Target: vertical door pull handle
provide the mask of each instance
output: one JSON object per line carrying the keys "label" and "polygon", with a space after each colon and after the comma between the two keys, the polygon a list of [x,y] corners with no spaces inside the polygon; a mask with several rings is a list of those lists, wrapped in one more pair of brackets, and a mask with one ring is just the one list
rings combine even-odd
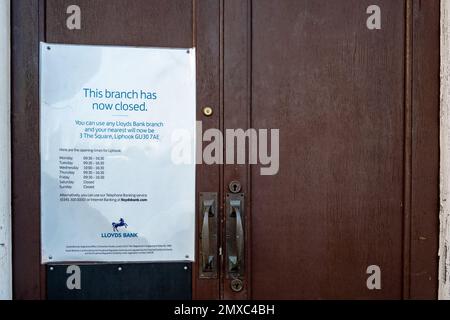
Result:
{"label": "vertical door pull handle", "polygon": [[217,239],[218,218],[217,205],[217,193],[200,193],[199,210],[201,224],[199,237],[200,237],[199,245],[200,265],[199,272],[200,278],[207,279],[217,278],[217,246],[218,248]]}
{"label": "vertical door pull handle", "polygon": [[227,193],[226,210],[227,214],[226,221],[226,260],[228,265],[227,268],[227,277],[230,279],[242,279],[245,274],[245,241],[244,226],[245,222],[244,207],[244,194],[240,193]]}
{"label": "vertical door pull handle", "polygon": [[201,236],[202,248],[203,272],[210,272],[212,268],[212,263],[214,259],[214,256],[209,254],[211,253],[210,248],[210,234],[209,230],[210,228],[209,217],[214,218],[214,213],[212,208],[213,204],[213,200],[205,200],[203,205],[204,209],[203,218],[202,232]]}
{"label": "vertical door pull handle", "polygon": [[243,257],[244,249],[244,234],[242,218],[241,211],[240,206],[241,208],[241,201],[239,200],[233,200],[235,201],[231,201],[232,211],[233,209],[232,213],[235,217],[236,221],[236,240],[237,258],[236,260],[238,267]]}

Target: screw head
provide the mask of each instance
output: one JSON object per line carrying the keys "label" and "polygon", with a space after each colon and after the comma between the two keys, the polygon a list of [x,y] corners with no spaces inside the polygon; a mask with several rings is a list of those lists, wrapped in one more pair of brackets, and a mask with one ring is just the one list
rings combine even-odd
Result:
{"label": "screw head", "polygon": [[213,115],[213,108],[209,106],[205,106],[202,110],[202,111],[204,115],[204,116],[209,117]]}

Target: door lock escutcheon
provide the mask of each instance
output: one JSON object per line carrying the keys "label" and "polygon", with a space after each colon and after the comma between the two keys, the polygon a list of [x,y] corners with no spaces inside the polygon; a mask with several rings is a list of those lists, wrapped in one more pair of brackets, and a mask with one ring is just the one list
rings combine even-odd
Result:
{"label": "door lock escutcheon", "polygon": [[238,181],[232,181],[231,183],[230,181],[229,188],[230,192],[234,193],[235,194],[240,192],[242,188],[242,186],[240,182]]}
{"label": "door lock escutcheon", "polygon": [[243,286],[243,281],[239,279],[233,279],[230,284],[231,289],[235,292],[239,292],[243,290],[244,284]]}

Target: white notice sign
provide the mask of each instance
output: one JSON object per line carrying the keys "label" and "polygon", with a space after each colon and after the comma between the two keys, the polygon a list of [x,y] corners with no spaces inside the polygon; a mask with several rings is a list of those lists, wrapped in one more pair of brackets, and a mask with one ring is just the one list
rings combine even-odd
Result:
{"label": "white notice sign", "polygon": [[189,157],[194,158],[195,143],[195,49],[133,48],[127,47],[61,45],[41,43],[41,66],[40,70],[41,90],[40,121],[41,135],[41,201],[42,263],[70,261],[107,262],[194,261],[195,182],[195,160],[178,164],[173,159],[173,149],[189,150]]}

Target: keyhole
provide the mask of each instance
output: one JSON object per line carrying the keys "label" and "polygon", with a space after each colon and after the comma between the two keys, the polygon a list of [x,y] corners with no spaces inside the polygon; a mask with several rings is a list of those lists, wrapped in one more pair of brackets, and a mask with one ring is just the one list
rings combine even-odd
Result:
{"label": "keyhole", "polygon": [[229,189],[232,193],[236,193],[235,194],[240,192],[241,190],[241,185],[239,181],[232,181],[229,185]]}

